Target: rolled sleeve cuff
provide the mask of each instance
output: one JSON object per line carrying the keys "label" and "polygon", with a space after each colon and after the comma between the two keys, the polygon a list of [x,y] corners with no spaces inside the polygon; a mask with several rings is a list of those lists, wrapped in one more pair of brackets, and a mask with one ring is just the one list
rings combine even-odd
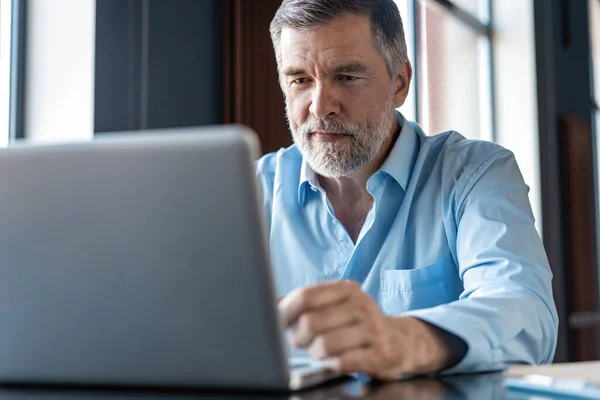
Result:
{"label": "rolled sleeve cuff", "polygon": [[410,311],[402,314],[402,316],[409,316],[421,319],[458,337],[467,343],[467,352],[461,361],[455,366],[441,372],[443,374],[451,374],[469,372],[498,371],[506,368],[506,364],[504,364],[498,350],[493,347],[485,333],[485,329],[492,329],[488,326],[482,326],[481,320],[465,313],[458,314],[444,309],[444,306],[434,307],[434,308]]}

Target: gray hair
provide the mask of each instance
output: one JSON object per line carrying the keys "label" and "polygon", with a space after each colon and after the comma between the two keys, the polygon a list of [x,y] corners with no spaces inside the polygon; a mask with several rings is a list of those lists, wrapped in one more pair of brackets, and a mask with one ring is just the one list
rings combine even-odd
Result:
{"label": "gray hair", "polygon": [[407,49],[401,16],[397,7],[393,0],[283,0],[270,25],[270,32],[274,47],[279,71],[281,67],[281,32],[284,27],[302,30],[324,26],[348,13],[367,16],[371,19],[372,32],[374,40],[374,46],[384,58],[390,76],[394,76],[402,64],[408,62]]}

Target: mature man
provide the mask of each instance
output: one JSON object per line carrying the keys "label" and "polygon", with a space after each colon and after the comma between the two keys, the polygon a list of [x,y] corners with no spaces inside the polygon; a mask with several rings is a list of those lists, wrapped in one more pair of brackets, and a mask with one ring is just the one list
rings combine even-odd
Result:
{"label": "mature man", "polygon": [[551,274],[540,238],[536,231],[525,185],[512,153],[492,143],[471,141],[453,131],[428,138],[417,124],[408,121],[395,111],[406,99],[412,75],[399,12],[392,0],[284,0],[270,26],[290,128],[296,145],[262,157],[256,168],[262,186],[277,292],[284,297],[279,306],[295,345],[343,372],[363,372],[384,380],[406,373],[494,370],[512,363],[544,363],[553,360],[558,322],[551,290]]}

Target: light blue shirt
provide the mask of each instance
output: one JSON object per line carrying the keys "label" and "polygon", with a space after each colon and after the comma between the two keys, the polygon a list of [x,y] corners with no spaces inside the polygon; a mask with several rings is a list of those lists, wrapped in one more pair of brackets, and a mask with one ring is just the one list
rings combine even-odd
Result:
{"label": "light blue shirt", "polygon": [[493,143],[469,140],[454,131],[427,137],[417,124],[405,120],[397,113],[402,132],[382,167],[367,181],[367,189],[375,201],[355,244],[339,221],[323,189],[295,146],[265,155],[257,163],[257,175],[261,185],[277,294],[284,295],[296,288],[336,279],[349,279],[358,281],[388,316],[412,315],[461,337],[468,345],[467,354],[459,364],[447,372],[463,372],[501,369],[512,363],[546,363],[552,360],[556,344],[558,320],[551,289],[552,276],[541,240],[535,228],[526,185],[511,152]]}

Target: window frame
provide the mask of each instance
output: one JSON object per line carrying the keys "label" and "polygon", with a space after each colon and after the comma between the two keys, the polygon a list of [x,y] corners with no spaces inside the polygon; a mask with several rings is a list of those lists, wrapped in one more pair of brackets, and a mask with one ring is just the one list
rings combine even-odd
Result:
{"label": "window frame", "polygon": [[423,118],[419,103],[422,95],[419,78],[419,51],[417,38],[420,34],[420,24],[418,20],[417,8],[419,2],[423,3],[427,1],[430,1],[440,6],[451,15],[481,36],[487,40],[487,49],[484,60],[488,74],[486,92],[489,96],[486,100],[489,108],[489,134],[484,137],[492,141],[497,141],[495,90],[494,57],[494,47],[493,34],[494,30],[493,21],[493,0],[481,0],[485,5],[484,13],[485,17],[481,18],[474,15],[469,11],[450,0],[408,0],[408,18],[411,24],[411,43],[407,43],[410,52],[412,52],[413,81],[414,89],[412,93],[414,105],[414,113],[415,121],[423,126]]}

